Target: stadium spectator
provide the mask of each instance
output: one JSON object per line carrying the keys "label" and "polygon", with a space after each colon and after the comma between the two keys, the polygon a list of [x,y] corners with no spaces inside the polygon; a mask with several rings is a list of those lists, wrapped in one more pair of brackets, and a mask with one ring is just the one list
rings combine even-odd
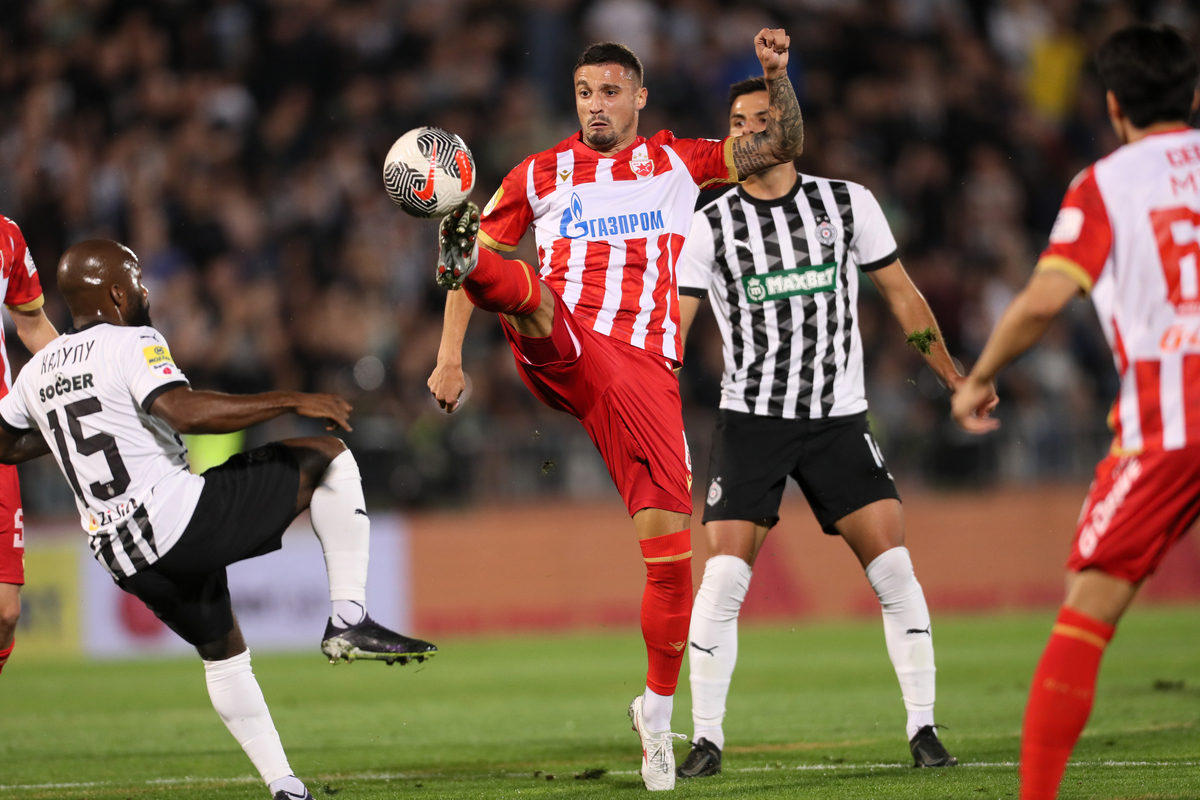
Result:
{"label": "stadium spectator", "polygon": [[[651,121],[682,136],[702,135],[723,122],[722,87],[748,76],[739,31],[769,22],[796,30],[793,72],[814,144],[799,167],[864,183],[879,198],[920,286],[934,277],[961,307],[958,334],[937,306],[952,352],[969,361],[990,324],[984,288],[1024,282],[1032,253],[1044,243],[1069,178],[1116,145],[1087,64],[1063,71],[1051,115],[1034,106],[1026,89],[1033,51],[1047,36],[1092,43],[1125,18],[1168,19],[1195,31],[1197,14],[1178,0],[1037,2],[994,0],[953,3],[911,0],[808,0],[751,7],[705,0],[573,0],[311,3],[252,0],[136,4],[106,0],[74,4],[16,0],[0,24],[0,213],[20,221],[36,262],[53,263],[71,243],[99,235],[135,243],[184,367],[201,386],[234,387],[248,375],[279,388],[337,389],[375,419],[367,445],[380,465],[367,475],[369,496],[411,505],[526,493],[604,491],[590,456],[569,456],[581,467],[541,475],[542,462],[588,451],[586,439],[525,396],[512,365],[493,356],[501,333],[494,322],[478,325],[463,353],[475,393],[462,412],[441,420],[414,376],[429,372],[437,352],[420,334],[442,314],[427,277],[434,227],[406,217],[388,203],[378,176],[385,152],[397,135],[419,124],[439,124],[463,135],[478,159],[478,201],[490,195],[510,165],[568,135],[573,114],[560,81],[597,24],[633,10],[670,69],[651,69],[651,106],[667,110]],[[885,324],[864,331],[868,387],[885,456],[909,480],[986,480],[1082,476],[1106,445],[1102,423],[1076,427],[1065,439],[1071,458],[1000,458],[1007,444],[964,445],[942,425],[947,397]],[[1073,393],[1094,421],[1117,387],[1093,314],[1087,309],[1069,314],[1060,343],[1081,366]],[[719,380],[720,363],[684,378],[685,413],[696,458],[704,459],[712,420],[700,395]],[[1023,387],[1024,402],[1001,413],[1037,418],[1056,396],[1019,363],[1003,380]],[[262,282],[274,284],[276,313],[223,308],[217,296]],[[966,185],[1003,190],[1006,216],[978,231],[970,224],[991,200],[967,202]],[[326,296],[367,318],[332,345],[312,335],[331,328]],[[970,470],[931,469],[948,447],[978,449]],[[380,383],[358,383],[355,368],[365,358],[384,367]],[[253,342],[256,354],[235,365],[222,354],[233,341]],[[49,284],[46,315],[61,328],[66,311]],[[906,417],[884,417],[889,387],[899,390]],[[879,296],[864,291],[863,316],[887,314]],[[250,444],[304,431],[290,428],[253,432]],[[718,332],[712,327],[696,330],[695,352],[704,352]],[[58,480],[33,464],[30,487]],[[56,495],[37,489],[26,502],[45,505]],[[558,431],[532,443],[529,428]],[[511,477],[498,483],[483,472],[494,468]]]}

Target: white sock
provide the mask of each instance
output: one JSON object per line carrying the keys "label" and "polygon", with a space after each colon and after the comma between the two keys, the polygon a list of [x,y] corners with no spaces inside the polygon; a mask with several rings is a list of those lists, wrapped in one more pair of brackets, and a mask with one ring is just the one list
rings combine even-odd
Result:
{"label": "white sock", "polygon": [[230,732],[242,747],[267,784],[294,774],[289,765],[260,688],[252,672],[249,650],[226,660],[204,662],[207,687],[212,704]]}
{"label": "white sock", "polygon": [[648,731],[659,733],[670,730],[673,707],[673,695],[662,695],[655,692],[647,686],[643,694],[643,718]]}
{"label": "white sock", "polygon": [[881,603],[886,646],[897,676],[908,715],[907,731],[910,741],[920,727],[932,725],[935,696],[935,665],[930,619],[922,589],[915,577],[909,552],[906,547],[897,547],[884,552],[867,566],[866,575]]}
{"label": "white sock", "polygon": [[724,748],[723,720],[726,710],[726,701],[737,658],[737,625],[738,615],[750,582],[752,570],[745,560],[731,555],[717,555],[707,561],[701,586],[694,601],[689,633],[689,673],[693,704],[694,742],[704,738],[720,749]]}
{"label": "white sock", "polygon": [[273,796],[277,793],[282,790],[298,798],[303,798],[307,792],[307,790],[303,782],[293,775],[289,775],[278,780],[271,782],[268,787],[269,793]]}
{"label": "white sock", "polygon": [[[369,554],[370,523],[366,513],[359,469],[352,453],[346,450],[333,459],[313,494],[310,506],[311,523],[323,549],[335,622],[340,616],[346,625],[358,624],[365,615],[366,588]],[[352,601],[357,607],[350,604],[338,601]]]}

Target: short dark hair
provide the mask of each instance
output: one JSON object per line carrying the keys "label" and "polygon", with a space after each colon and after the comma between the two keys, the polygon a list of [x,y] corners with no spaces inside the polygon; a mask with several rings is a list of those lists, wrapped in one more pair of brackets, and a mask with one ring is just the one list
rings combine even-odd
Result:
{"label": "short dark hair", "polygon": [[626,46],[616,42],[604,42],[593,44],[587,47],[579,57],[571,73],[577,72],[581,67],[605,64],[616,64],[633,72],[636,76],[639,87],[643,81],[643,68],[640,60],[635,53]]}
{"label": "short dark hair", "polygon": [[761,91],[767,91],[766,78],[762,76],[747,78],[730,86],[728,102],[730,112],[734,103],[738,97],[748,94]]}
{"label": "short dark hair", "polygon": [[1189,44],[1176,29],[1165,25],[1136,24],[1122,29],[1111,35],[1099,49],[1096,56],[1097,71],[1106,88],[1113,92],[1124,114],[1135,127],[1144,128],[1156,122],[1189,121],[1192,115],[1192,103],[1200,68]]}

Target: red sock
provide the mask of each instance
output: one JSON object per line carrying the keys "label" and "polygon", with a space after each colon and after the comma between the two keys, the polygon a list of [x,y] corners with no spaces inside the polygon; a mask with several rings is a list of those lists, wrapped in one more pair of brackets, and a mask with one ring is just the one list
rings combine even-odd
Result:
{"label": "red sock", "polygon": [[537,309],[541,298],[541,287],[538,275],[528,264],[519,260],[508,260],[491,251],[481,247],[477,264],[464,281],[463,286],[473,304],[487,311],[508,314],[528,314]]}
{"label": "red sock", "polygon": [[641,607],[641,625],[648,653],[647,686],[659,695],[674,695],[687,641],[693,596],[692,587],[690,529],[640,541],[647,568],[647,579]]}
{"label": "red sock", "polygon": [[1092,710],[1095,683],[1102,655],[1115,630],[1112,626],[1063,605],[1034,676],[1024,720],[1021,749],[1021,800],[1053,800],[1056,796],[1068,759]]}
{"label": "red sock", "polygon": [[15,646],[15,636],[13,642],[5,649],[0,651],[0,672],[2,672],[5,665]]}

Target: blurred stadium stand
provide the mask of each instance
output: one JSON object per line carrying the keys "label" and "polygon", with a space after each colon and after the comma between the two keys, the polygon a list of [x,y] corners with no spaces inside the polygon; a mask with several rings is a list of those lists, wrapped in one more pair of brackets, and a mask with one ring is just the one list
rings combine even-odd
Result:
{"label": "blurred stadium stand", "polygon": [[[1137,18],[1168,21],[1194,35],[1198,19],[1194,4],[1177,0],[780,0],[753,5],[712,0],[362,0],[106,2],[102,0],[0,1],[0,211],[22,225],[47,289],[49,315],[61,329],[69,322],[54,289],[54,267],[65,246],[98,235],[125,241],[139,254],[152,292],[152,315],[196,386],[239,392],[291,388],[340,392],[356,404],[356,430],[351,436],[374,505],[421,507],[536,496],[589,499],[613,494],[603,466],[575,421],[541,407],[521,385],[495,320],[477,311],[464,356],[474,392],[463,411],[449,418],[435,410],[424,383],[435,361],[444,294],[433,285],[434,225],[400,214],[381,189],[381,161],[394,137],[418,124],[435,124],[462,134],[479,162],[477,201],[484,203],[509,168],[577,129],[568,75],[576,53],[591,40],[621,39],[643,57],[650,97],[640,130],[713,137],[724,134],[727,84],[760,71],[750,43],[759,27],[784,25],[793,38],[792,64],[806,119],[805,172],[856,180],[877,193],[900,240],[902,257],[941,320],[951,351],[969,365],[1001,309],[1027,278],[1067,184],[1077,171],[1115,146],[1088,54],[1106,33]],[[970,442],[950,427],[945,393],[913,353],[878,297],[864,291],[861,312],[873,422],[892,469],[905,484],[986,485],[999,481],[1085,478],[1109,441],[1102,421],[1117,380],[1090,305],[1078,301],[1039,347],[1003,375],[1000,436]],[[700,319],[682,380],[696,472],[703,475],[721,371],[719,336],[711,319]],[[33,515],[71,511],[70,492],[50,462],[23,467],[24,507]],[[251,432],[248,443],[310,429],[292,419]],[[15,366],[27,356],[10,335]]]}

